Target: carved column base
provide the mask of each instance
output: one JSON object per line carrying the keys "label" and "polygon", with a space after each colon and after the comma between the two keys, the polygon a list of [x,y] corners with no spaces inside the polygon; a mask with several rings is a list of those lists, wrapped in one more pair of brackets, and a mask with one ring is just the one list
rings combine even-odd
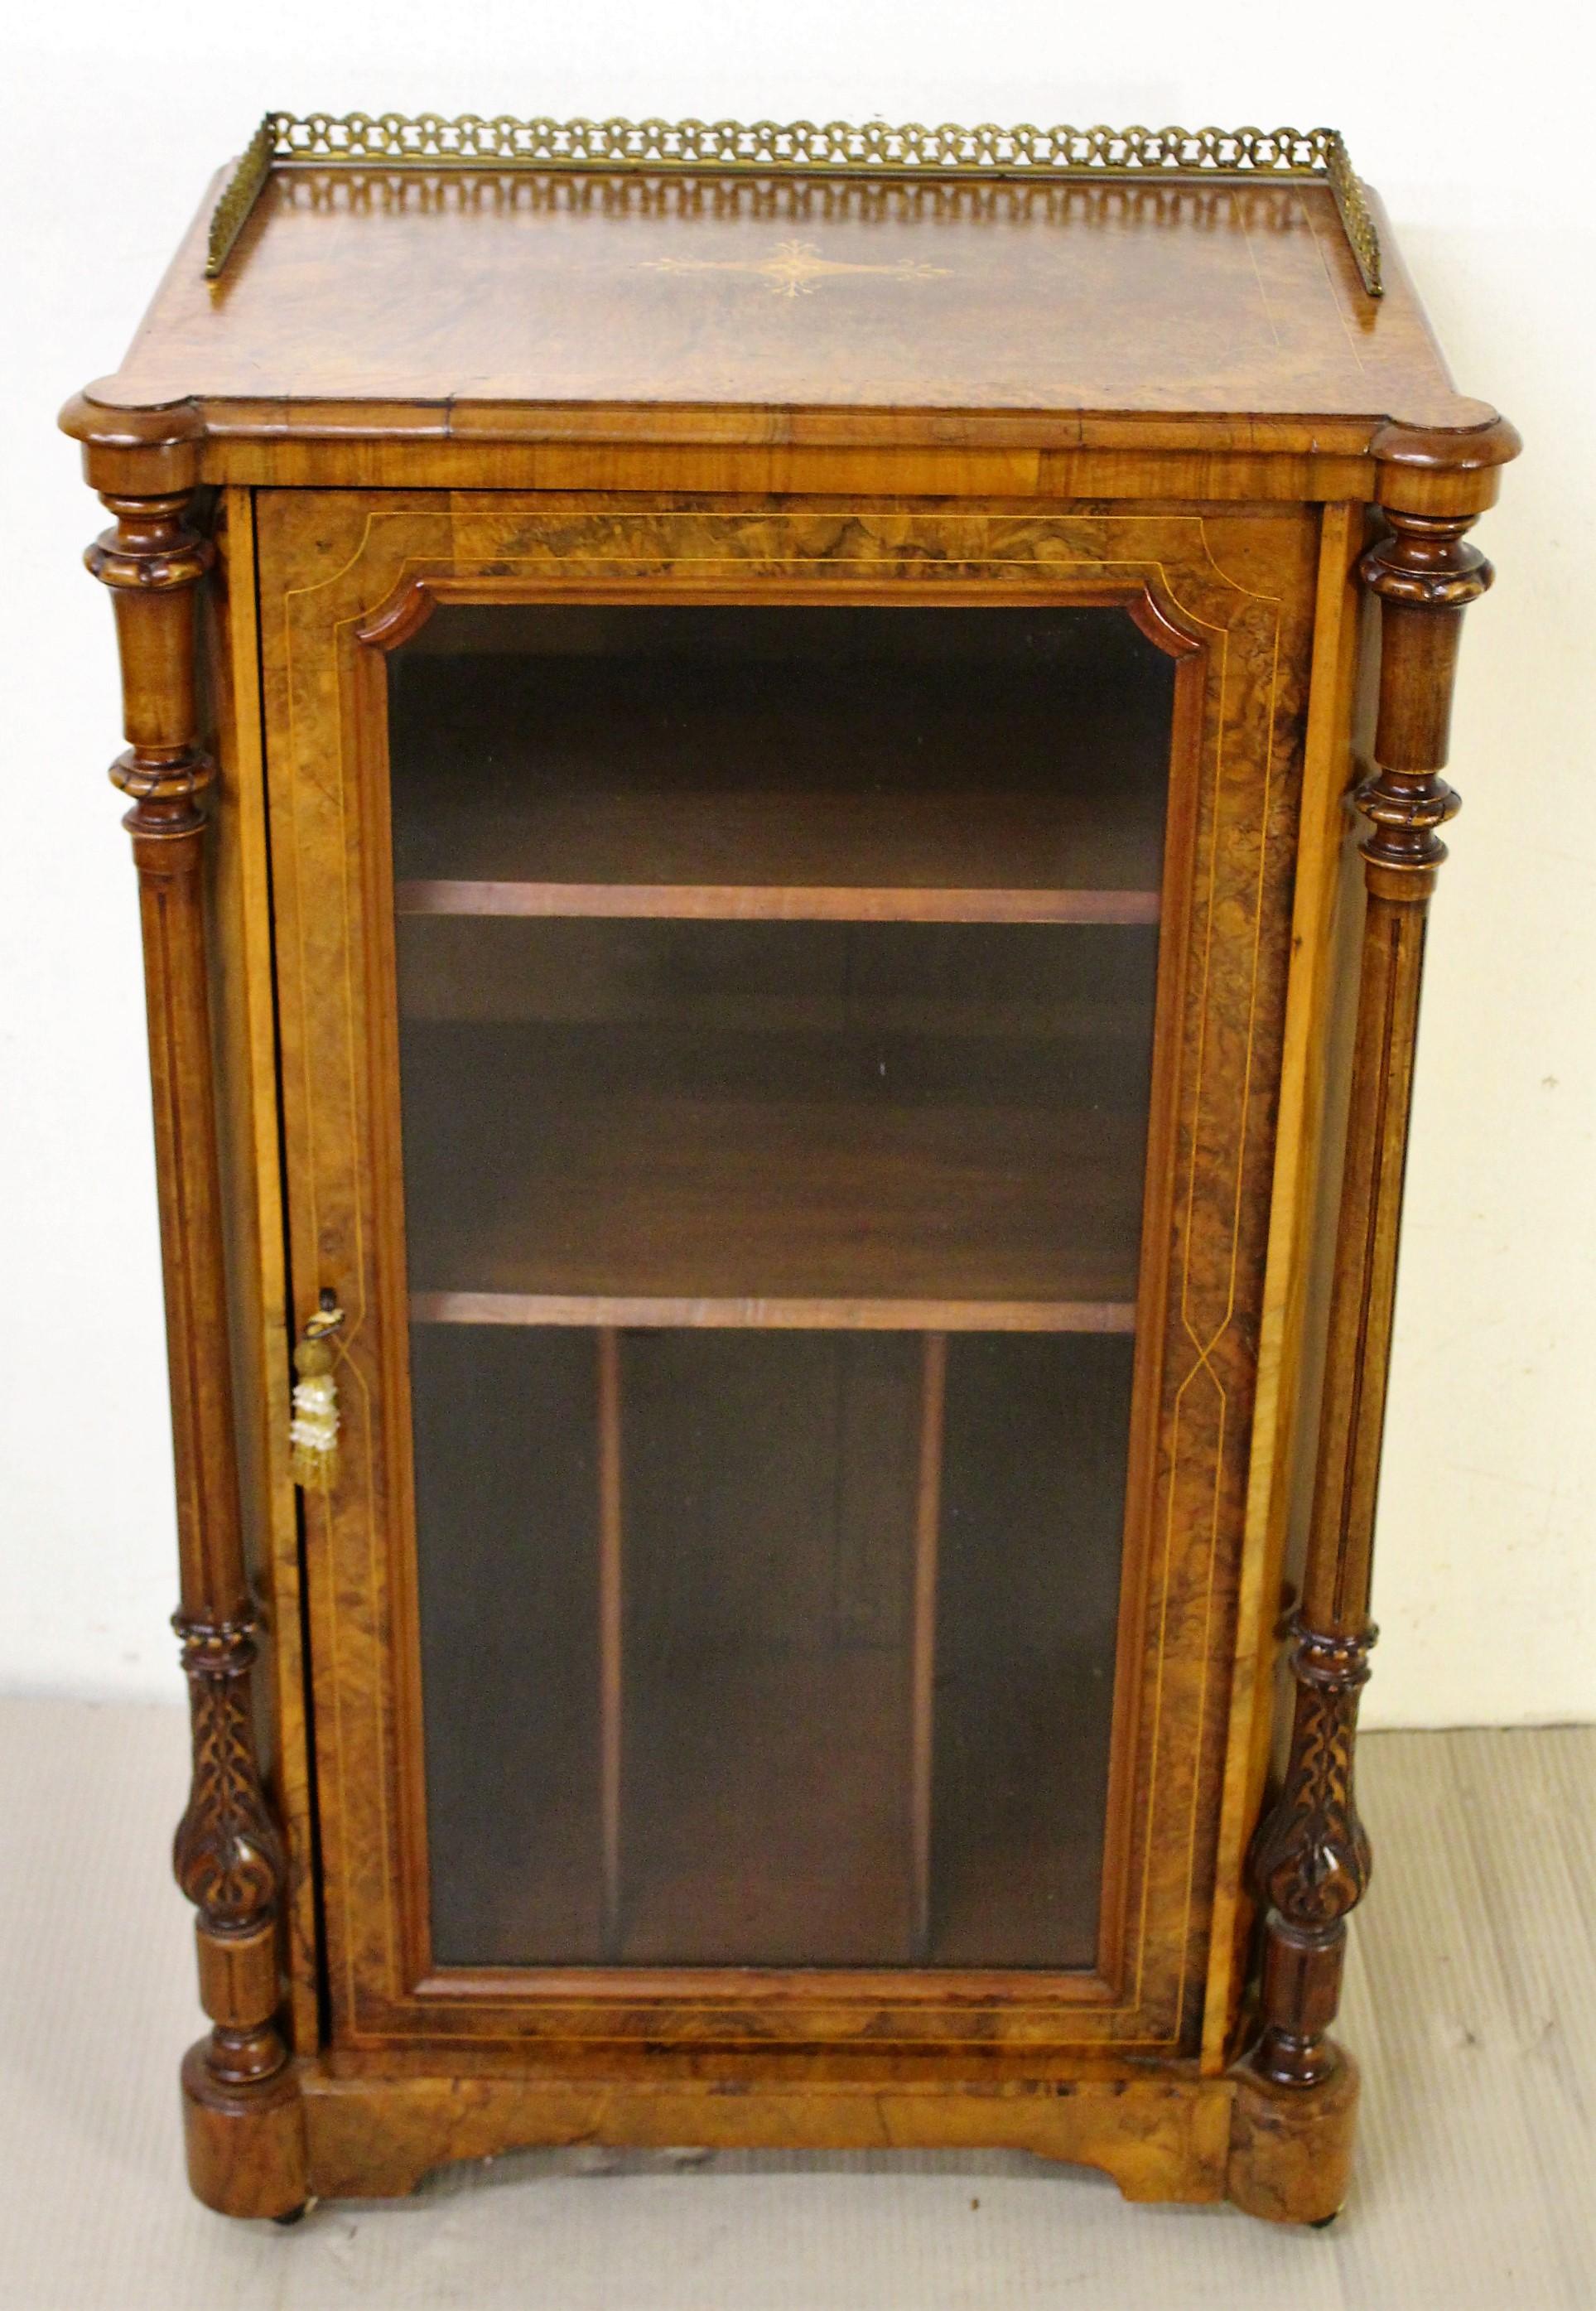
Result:
{"label": "carved column base", "polygon": [[1226,2193],[1234,2204],[1251,2215],[1277,2223],[1308,2224],[1326,2221],[1339,2211],[1348,2188],[1360,2081],[1356,2065],[1345,2050],[1332,2044],[1333,2065],[1314,2087],[1281,2086],[1260,2075],[1248,2061],[1235,2069]]}
{"label": "carved column base", "polygon": [[212,2042],[205,2038],[190,2049],[182,2064],[181,2080],[188,2174],[195,2196],[217,2212],[235,2217],[268,2218],[292,2214],[302,2207],[309,2195],[303,2102],[297,2071],[292,2064],[258,2085],[232,2087],[220,2084],[211,2065]]}

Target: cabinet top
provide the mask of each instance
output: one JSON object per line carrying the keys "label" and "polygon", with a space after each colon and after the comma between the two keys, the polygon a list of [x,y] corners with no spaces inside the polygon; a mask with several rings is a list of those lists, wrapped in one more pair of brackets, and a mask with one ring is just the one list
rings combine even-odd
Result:
{"label": "cabinet top", "polygon": [[[119,371],[81,397],[68,428],[88,440],[156,439],[155,411],[183,406],[196,433],[235,437],[343,430],[393,438],[424,432],[538,439],[595,430],[606,412],[635,436],[712,439],[755,443],[801,438],[791,420],[858,418],[852,438],[945,442],[983,438],[964,421],[1002,416],[1008,441],[1363,452],[1381,426],[1509,435],[1488,406],[1457,394],[1377,205],[1340,161],[1339,181],[1265,164],[1068,171],[807,167],[540,165],[467,160],[296,158],[285,119],[270,115],[253,152],[257,165],[212,225],[221,178],[185,240]],[[1103,136],[1108,132],[1018,131],[1017,136]]]}

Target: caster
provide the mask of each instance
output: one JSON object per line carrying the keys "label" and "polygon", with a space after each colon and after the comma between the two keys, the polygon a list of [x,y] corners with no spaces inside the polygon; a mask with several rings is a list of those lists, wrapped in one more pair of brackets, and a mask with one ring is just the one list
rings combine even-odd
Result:
{"label": "caster", "polygon": [[1341,2211],[1338,2209],[1321,2218],[1313,2220],[1308,2227],[1319,2231],[1326,2230],[1338,2220]]}
{"label": "caster", "polygon": [[273,2216],[269,2219],[276,2227],[288,2228],[295,2226],[304,2219],[310,2209],[311,2202],[307,2200],[296,2207]]}

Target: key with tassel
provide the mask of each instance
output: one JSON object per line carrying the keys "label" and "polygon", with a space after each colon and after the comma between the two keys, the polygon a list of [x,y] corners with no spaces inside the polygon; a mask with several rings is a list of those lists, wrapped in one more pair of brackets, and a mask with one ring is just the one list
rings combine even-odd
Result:
{"label": "key with tassel", "polygon": [[292,1354],[296,1378],[292,1394],[292,1415],[290,1429],[292,1477],[298,1485],[319,1487],[334,1481],[337,1468],[339,1414],[334,1369],[336,1356],[336,1337],[346,1320],[333,1291],[323,1288],[317,1311],[310,1317]]}

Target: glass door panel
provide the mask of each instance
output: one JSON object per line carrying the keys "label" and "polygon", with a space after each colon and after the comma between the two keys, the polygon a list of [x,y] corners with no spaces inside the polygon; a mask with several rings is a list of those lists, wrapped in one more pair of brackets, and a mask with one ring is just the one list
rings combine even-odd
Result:
{"label": "glass door panel", "polygon": [[1091,1967],[1102,1884],[1173,686],[1172,665],[1119,610],[446,606],[390,660],[390,735],[432,1923],[436,1963]]}

